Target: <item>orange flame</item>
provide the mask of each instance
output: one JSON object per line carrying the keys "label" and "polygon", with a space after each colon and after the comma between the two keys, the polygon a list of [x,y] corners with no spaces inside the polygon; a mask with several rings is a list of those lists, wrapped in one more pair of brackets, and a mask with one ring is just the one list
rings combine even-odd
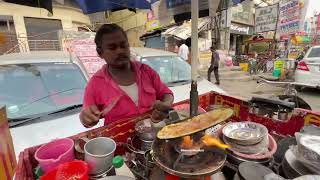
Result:
{"label": "orange flame", "polygon": [[218,139],[206,134],[207,135],[205,135],[201,138],[202,142],[205,146],[215,146],[222,149],[230,148],[232,146],[223,143]]}
{"label": "orange flame", "polygon": [[184,136],[183,139],[181,146],[181,148],[185,149],[200,148],[204,146],[213,146],[217,147],[221,149],[224,149],[231,148],[231,146],[223,143],[218,139],[210,135],[205,134],[201,139],[201,142],[197,143],[194,143],[193,138],[192,140],[191,136]]}
{"label": "orange flame", "polygon": [[183,139],[181,146],[181,148],[187,149],[191,149],[193,146],[193,139],[189,136],[184,136]]}

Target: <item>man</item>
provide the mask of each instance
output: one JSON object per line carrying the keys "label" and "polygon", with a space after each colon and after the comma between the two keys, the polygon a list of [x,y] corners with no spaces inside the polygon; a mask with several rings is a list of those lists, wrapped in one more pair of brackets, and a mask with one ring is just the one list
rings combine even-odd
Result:
{"label": "man", "polygon": [[218,85],[220,84],[219,75],[219,63],[220,59],[219,54],[215,49],[214,47],[211,47],[212,56],[211,57],[211,64],[208,70],[208,81],[211,81],[211,74],[213,70],[214,72],[214,76],[215,74],[216,83],[214,83]]}
{"label": "man", "polygon": [[179,49],[178,51],[178,55],[186,61],[188,61],[189,49],[187,45],[186,45],[184,40],[182,40],[181,39]]}
{"label": "man", "polygon": [[[111,122],[121,119],[145,113],[150,110],[153,110],[152,115],[152,120],[157,123],[167,116],[167,113],[173,102],[173,93],[160,79],[159,75],[152,69],[149,66],[136,61],[130,61],[130,54],[128,38],[126,34],[122,28],[115,24],[105,24],[100,27],[95,36],[96,49],[99,56],[105,60],[107,64],[102,67],[89,81],[85,90],[84,96],[83,109],[80,114],[80,120],[85,127],[91,127],[97,124],[102,116],[105,120],[105,125]],[[107,112],[103,111],[108,108]]]}

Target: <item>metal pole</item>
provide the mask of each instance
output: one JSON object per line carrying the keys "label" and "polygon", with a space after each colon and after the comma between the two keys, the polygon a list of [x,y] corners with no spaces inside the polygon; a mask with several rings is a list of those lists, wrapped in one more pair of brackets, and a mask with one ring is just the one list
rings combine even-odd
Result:
{"label": "metal pole", "polygon": [[273,52],[277,51],[276,50],[276,43],[277,45],[276,38],[278,26],[279,16],[280,11],[279,10],[279,6],[280,6],[278,2],[277,4],[277,12],[276,25],[273,38],[274,44],[273,46],[274,50],[273,48],[274,51]]}
{"label": "metal pole", "polygon": [[[228,27],[226,26],[226,28],[224,32],[224,48],[222,49],[226,50],[228,46],[227,41],[227,35],[229,35],[230,36],[228,32]],[[225,4],[226,11],[225,9],[226,13],[226,17],[225,15],[226,19],[226,24],[227,26],[228,20],[228,1],[226,0],[224,0]],[[228,43],[230,43],[229,41]]]}
{"label": "metal pole", "polygon": [[197,81],[197,72],[198,52],[198,24],[199,10],[198,6],[199,6],[198,0],[192,0],[191,3],[191,19],[192,23],[191,36],[191,52],[192,56],[191,63],[191,79],[192,79],[190,95],[190,116],[192,117],[197,115],[198,105],[198,100]]}

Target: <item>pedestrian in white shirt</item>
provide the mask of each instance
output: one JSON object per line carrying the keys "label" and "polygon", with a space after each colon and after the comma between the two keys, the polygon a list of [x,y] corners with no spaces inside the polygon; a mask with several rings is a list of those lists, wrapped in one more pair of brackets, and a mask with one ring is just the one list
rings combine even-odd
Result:
{"label": "pedestrian in white shirt", "polygon": [[185,60],[188,61],[189,49],[187,45],[185,44],[184,40],[181,40],[180,43],[179,52],[178,50],[178,55]]}

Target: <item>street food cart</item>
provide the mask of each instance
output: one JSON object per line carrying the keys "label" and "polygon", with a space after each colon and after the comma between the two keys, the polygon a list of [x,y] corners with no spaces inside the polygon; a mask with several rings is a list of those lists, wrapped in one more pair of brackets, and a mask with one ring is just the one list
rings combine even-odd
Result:
{"label": "street food cart", "polygon": [[263,39],[251,39],[245,42],[245,54],[251,57],[253,57],[254,52],[261,54],[270,58],[274,58],[275,55],[273,49],[274,51],[275,41],[272,39],[267,39],[261,38]]}
{"label": "street food cart", "polygon": [[[181,138],[170,139],[161,141],[157,139],[149,145],[151,149],[145,151],[141,150],[142,145],[148,145],[144,142],[140,142],[136,135],[135,124],[149,117],[148,113],[138,117],[134,117],[127,119],[123,119],[109,125],[78,134],[71,137],[74,140],[84,137],[93,138],[99,136],[109,137],[115,140],[117,144],[116,153],[118,155],[125,156],[127,160],[126,163],[129,168],[137,179],[178,179],[182,178],[201,179],[208,179],[211,175],[221,171],[228,175],[232,175],[236,174],[240,163],[245,162],[253,162],[261,164],[272,169],[277,169],[273,158],[277,148],[277,141],[287,137],[292,136],[302,128],[305,124],[313,124],[320,127],[320,114],[310,111],[302,109],[293,109],[284,117],[280,115],[272,118],[260,115],[263,108],[259,109],[256,105],[257,101],[245,101],[238,98],[212,92],[199,96],[199,106],[203,109],[207,111],[221,107],[227,107],[232,109],[234,113],[228,120],[219,124],[213,128],[206,129],[205,132],[212,131],[217,132],[217,136],[221,138],[221,129],[227,122],[241,122],[248,121],[258,123],[265,126],[268,130],[269,134],[269,144],[268,151],[259,155],[252,155],[238,152],[235,150],[220,150],[216,148],[200,155],[188,156],[181,159],[188,159],[188,161],[176,161],[175,158],[180,157],[178,152],[172,150],[172,146],[167,146],[164,144],[171,144],[175,142],[181,141]],[[41,146],[36,146],[24,150],[19,156],[19,161],[16,169],[15,180],[25,180],[34,179],[34,171],[38,164],[34,157],[34,153]],[[206,161],[199,161],[197,160],[214,158],[213,164]],[[189,104],[188,100],[173,105],[176,107],[183,104]],[[156,153],[163,152],[163,148],[169,148],[164,151],[170,153],[160,155]],[[167,165],[166,162],[172,162],[173,160],[175,165]],[[287,104],[280,104],[285,108]],[[265,102],[267,100],[260,100]]]}
{"label": "street food cart", "polygon": [[[75,141],[81,138],[86,137],[90,139],[100,136],[112,138],[116,143],[116,154],[126,157],[126,164],[137,179],[211,179],[211,176],[223,171],[225,175],[240,176],[245,179],[253,174],[257,174],[261,177],[260,171],[271,173],[271,169],[279,170],[273,161],[273,156],[276,152],[277,148],[277,141],[288,136],[292,136],[302,128],[306,124],[314,124],[320,127],[320,114],[301,109],[294,109],[289,104],[282,102],[274,102],[264,99],[256,99],[253,101],[247,101],[237,98],[220,94],[213,92],[198,96],[197,87],[197,62],[192,60],[192,82],[190,95],[191,99],[173,105],[175,107],[184,104],[190,104],[190,111],[192,116],[197,115],[197,110],[198,106],[207,111],[218,109],[218,107],[227,107],[233,111],[232,116],[219,124],[190,134],[189,142],[196,141],[198,134],[202,139],[206,133],[213,134],[222,141],[232,144],[230,149],[224,150],[215,147],[211,148],[200,149],[192,152],[184,151],[179,144],[184,143],[187,136],[168,139],[161,139],[157,138],[151,142],[144,142],[137,138],[135,127],[137,123],[151,116],[147,113],[142,116],[119,120],[106,126],[95,129],[69,137]],[[254,123],[256,127],[263,125],[268,130],[257,144],[237,145],[224,138],[223,128],[228,126],[227,122],[245,122]],[[39,165],[34,156],[39,146],[26,149],[20,153],[18,164],[16,170],[15,179],[20,180],[35,179],[34,170]],[[198,34],[197,30],[198,24],[198,1],[192,0],[191,4],[192,18],[192,59],[198,59]],[[281,111],[276,114],[271,113],[270,115],[263,113],[266,109],[262,106],[257,106],[258,102],[265,104],[275,103],[276,106],[281,107]],[[249,145],[251,152],[258,150],[257,146],[263,146],[263,152],[255,153],[244,153],[243,150],[247,150]],[[102,175],[109,176],[109,170]],[[252,166],[252,163],[260,164]],[[257,172],[247,174],[247,172]],[[93,11],[84,11],[87,13]],[[150,147],[145,149],[141,147]],[[115,174],[110,171],[110,174]]]}

